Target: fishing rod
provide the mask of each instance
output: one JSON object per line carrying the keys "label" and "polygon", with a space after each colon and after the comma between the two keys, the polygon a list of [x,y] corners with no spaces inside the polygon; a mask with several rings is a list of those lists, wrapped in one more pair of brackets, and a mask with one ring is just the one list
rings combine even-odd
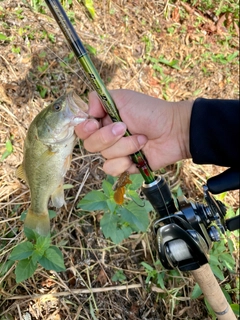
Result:
{"label": "fishing rod", "polygon": [[[207,204],[195,203],[187,201],[185,197],[178,197],[176,206],[168,185],[163,177],[154,175],[142,151],[139,151],[130,156],[138,168],[144,180],[142,191],[157,213],[159,217],[155,222],[153,228],[155,232],[160,260],[166,269],[172,269],[177,268],[183,271],[191,271],[202,290],[206,298],[216,314],[219,320],[235,320],[236,318],[208,264],[208,253],[210,249],[212,241],[219,241],[219,231],[212,225],[212,221],[216,223],[223,233],[227,229],[231,231],[239,229],[239,219],[232,218],[225,222],[226,207],[219,201],[216,201],[209,191],[219,191],[218,185],[221,181],[221,189],[232,190],[240,185],[233,173],[234,179],[228,179],[229,175],[223,179],[214,180],[209,185],[203,186],[204,197]],[[83,44],[58,0],[45,0],[46,3],[68,42],[92,86],[96,91],[101,102],[106,111],[114,122],[121,121],[116,105],[98,73],[87,52]],[[127,130],[124,136],[131,136],[131,133]]]}
{"label": "fishing rod", "polygon": [[[97,93],[100,100],[106,111],[114,122],[122,121],[114,101],[111,96],[107,89],[94,65],[87,52],[87,51],[78,35],[75,30],[66,13],[58,0],[45,0],[46,3],[59,26],[66,38],[76,57],[80,63],[86,75],[92,86]],[[146,183],[150,183],[154,182],[154,175],[150,168],[144,155],[142,151],[138,151],[131,156],[134,163],[136,164]],[[124,136],[131,136],[130,132],[127,130]]]}
{"label": "fishing rod", "polygon": [[[87,78],[96,92],[103,106],[113,122],[122,121],[121,119],[115,103],[100,76],[87,52],[87,51],[69,19],[64,9],[58,0],[45,0],[46,3],[55,19],[83,69]],[[136,165],[144,180],[144,184],[142,190],[146,197],[150,201],[157,213],[161,216],[167,212],[170,212],[175,209],[174,202],[167,184],[164,178],[159,176],[157,178],[152,171],[143,152],[140,150],[130,156]],[[131,136],[131,133],[127,130],[124,136]]]}

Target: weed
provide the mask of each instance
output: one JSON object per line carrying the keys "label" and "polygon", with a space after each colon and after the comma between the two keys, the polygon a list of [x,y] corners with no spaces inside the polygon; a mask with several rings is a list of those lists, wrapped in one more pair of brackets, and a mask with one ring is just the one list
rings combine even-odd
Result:
{"label": "weed", "polygon": [[23,9],[17,9],[15,12],[15,13],[17,17],[17,18],[21,20],[24,19],[24,15],[22,15],[23,11]]}
{"label": "weed", "polygon": [[74,26],[75,24],[75,13],[72,11],[67,11],[67,15],[70,21]]}
{"label": "weed", "polygon": [[160,271],[156,269],[159,269],[159,265],[162,268],[161,262],[158,259],[155,264],[155,268],[154,268],[145,262],[142,262],[141,264],[145,269],[146,274],[147,272],[147,277],[145,281],[147,283],[145,284],[150,284],[152,282],[158,285],[161,289],[166,290],[164,283],[164,279],[163,281],[166,272],[164,270]]}
{"label": "weed", "polygon": [[13,147],[12,143],[13,139],[13,136],[11,136],[9,140],[8,138],[5,144],[5,150],[2,155],[0,161],[2,161],[8,157],[8,156],[12,154],[14,150]]}
{"label": "weed", "polygon": [[227,13],[232,13],[234,17],[234,18],[239,19],[239,1],[233,0],[204,0],[200,1],[192,0],[183,0],[183,2],[186,2],[190,4],[190,6],[195,7],[205,13],[208,9],[209,10],[215,13],[216,16],[219,16],[220,14]]}
{"label": "weed", "polygon": [[88,44],[84,44],[84,45],[88,52],[94,55],[98,54],[97,53],[97,49],[92,46]]}
{"label": "weed", "polygon": [[38,71],[42,73],[46,71],[49,66],[48,62],[46,61],[41,65],[37,66]]}
{"label": "weed", "polygon": [[142,183],[142,177],[139,175],[134,175],[130,177],[132,184],[126,187],[126,195],[135,201],[127,201],[121,206],[117,205],[114,199],[114,192],[112,189],[115,179],[109,176],[102,184],[103,190],[94,190],[88,193],[78,204],[78,208],[89,211],[102,210],[104,213],[100,223],[101,228],[105,237],[110,239],[117,244],[128,237],[133,232],[145,232],[149,225],[149,219],[148,214],[151,210],[151,206],[147,201],[144,206],[136,191]]}
{"label": "weed", "polygon": [[175,28],[176,27],[172,26],[167,28],[167,32],[172,35],[173,33],[174,35],[175,29]]}
{"label": "weed", "polygon": [[61,251],[55,246],[52,246],[50,236],[41,236],[32,230],[25,228],[24,232],[28,240],[20,243],[13,249],[11,253],[6,266],[2,266],[1,273],[5,274],[15,261],[17,261],[15,272],[16,278],[16,282],[19,283],[27,279],[33,275],[37,268],[38,264],[39,264],[47,270],[53,270],[57,272],[64,271],[65,268]]}
{"label": "weed", "polygon": [[150,54],[153,48],[153,45],[151,39],[151,35],[146,35],[141,39],[145,44],[145,54],[148,55]]}
{"label": "weed", "polygon": [[95,11],[94,7],[93,0],[84,0],[83,2],[90,15],[92,19],[94,19],[96,14]]}
{"label": "weed", "polygon": [[236,64],[238,63],[238,61],[237,57],[239,56],[239,52],[237,51],[234,52],[229,54],[219,53],[217,53],[215,54],[209,51],[205,51],[201,56],[204,61],[207,61],[212,60],[213,62],[226,65],[231,63]]}
{"label": "weed", "polygon": [[123,271],[124,270],[117,270],[112,277],[111,280],[115,282],[124,282],[126,279],[126,277]]}
{"label": "weed", "polygon": [[8,41],[11,39],[5,35],[6,34],[0,33],[0,41]]}
{"label": "weed", "polygon": [[32,0],[31,3],[32,8],[33,6],[34,11],[44,14],[46,13],[46,4],[44,0]]}
{"label": "weed", "polygon": [[46,97],[48,90],[49,89],[44,86],[40,85],[36,85],[36,88],[39,93],[42,99],[43,98],[44,99]]}
{"label": "weed", "polygon": [[21,48],[19,47],[13,46],[12,48],[12,52],[16,54],[20,54],[21,52]]}

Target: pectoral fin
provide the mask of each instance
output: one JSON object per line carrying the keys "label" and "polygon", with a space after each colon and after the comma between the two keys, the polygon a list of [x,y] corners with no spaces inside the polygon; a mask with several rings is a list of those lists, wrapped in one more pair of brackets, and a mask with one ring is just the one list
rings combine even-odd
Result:
{"label": "pectoral fin", "polygon": [[40,157],[38,158],[37,165],[39,166],[46,163],[51,160],[51,158],[57,153],[53,151],[50,148],[48,149],[42,153]]}
{"label": "pectoral fin", "polygon": [[63,178],[70,167],[71,162],[72,158],[72,157],[71,153],[70,155],[66,157],[64,164],[62,168],[62,176]]}
{"label": "pectoral fin", "polygon": [[64,196],[63,183],[58,186],[58,187],[51,196],[51,200],[54,207],[58,208],[62,207],[65,203]]}

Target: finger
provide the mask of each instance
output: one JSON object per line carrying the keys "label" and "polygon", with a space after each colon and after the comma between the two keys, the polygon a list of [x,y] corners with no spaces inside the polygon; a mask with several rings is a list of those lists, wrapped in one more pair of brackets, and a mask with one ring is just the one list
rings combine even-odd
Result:
{"label": "finger", "polygon": [[138,151],[146,144],[148,140],[146,136],[142,135],[134,135],[132,136],[124,137],[118,140],[115,144],[108,148],[102,151],[102,155],[107,159],[110,159],[117,158],[130,155]]}
{"label": "finger", "polygon": [[75,132],[79,138],[84,140],[85,139],[89,137],[92,134],[99,129],[100,125],[98,121],[94,119],[89,119],[79,124],[75,127]]}
{"label": "finger", "polygon": [[84,141],[84,146],[88,151],[93,152],[97,152],[102,151],[111,146],[117,141],[125,134],[126,130],[127,129],[125,124],[121,122],[116,122],[118,123],[113,123],[96,131],[96,132],[89,136],[89,138]]}
{"label": "finger", "polygon": [[118,176],[122,173],[126,171],[127,171],[131,174],[135,173],[139,173],[139,171],[136,166],[131,160],[129,157],[123,157],[121,158],[117,158],[109,160],[106,160],[103,166],[103,169],[105,173],[113,176]]}
{"label": "finger", "polygon": [[96,118],[103,118],[106,114],[106,113],[97,94],[94,90],[93,92],[90,92],[89,97],[89,103],[88,101],[89,109],[88,114]]}

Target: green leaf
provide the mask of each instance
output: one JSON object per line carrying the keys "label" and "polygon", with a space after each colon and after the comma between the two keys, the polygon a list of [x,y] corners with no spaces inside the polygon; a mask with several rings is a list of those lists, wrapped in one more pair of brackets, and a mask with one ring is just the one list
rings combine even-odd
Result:
{"label": "green leaf", "polygon": [[0,264],[0,277],[4,276],[12,266],[14,263],[14,261],[9,260],[5,262]]}
{"label": "green leaf", "polygon": [[113,185],[111,183],[106,180],[104,180],[102,184],[103,191],[106,196],[109,197],[113,196],[114,190],[113,192],[112,187]]}
{"label": "green leaf", "polygon": [[5,35],[1,33],[0,34],[0,41],[4,41],[9,40],[9,39],[10,38]]}
{"label": "green leaf", "polygon": [[10,155],[13,151],[13,147],[12,143],[10,139],[8,139],[5,144],[5,147],[6,149],[3,153],[1,157],[0,161],[2,161]]}
{"label": "green leaf", "polygon": [[122,282],[126,280],[126,277],[123,271],[121,270],[117,270],[113,276],[112,276],[111,280],[115,282],[120,281],[118,282]]}
{"label": "green leaf", "polygon": [[50,220],[51,219],[52,219],[56,217],[57,215],[56,211],[52,210],[48,210]]}
{"label": "green leaf", "polygon": [[210,264],[213,265],[219,265],[219,261],[217,257],[215,255],[211,254],[210,257]]}
{"label": "green leaf", "polygon": [[232,255],[235,249],[234,246],[234,244],[231,238],[227,238],[228,246],[229,250],[231,254]]}
{"label": "green leaf", "polygon": [[129,197],[133,200],[140,206],[144,206],[144,203],[142,199],[140,199],[139,194],[135,191],[137,190],[127,189],[127,193],[126,191],[128,197]]}
{"label": "green leaf", "polygon": [[100,221],[100,225],[104,234],[105,237],[107,238],[112,236],[112,232],[113,234],[116,229],[117,229],[117,225],[119,220],[117,215],[113,213],[105,212],[103,216]]}
{"label": "green leaf", "polygon": [[180,67],[178,65],[178,60],[174,60],[170,61],[166,59],[162,56],[160,56],[159,59],[159,63],[161,63],[171,67],[175,69],[180,70]]}
{"label": "green leaf", "polygon": [[7,150],[5,150],[2,155],[0,161],[2,161],[7,158],[10,154]]}
{"label": "green leaf", "polygon": [[45,269],[49,270],[53,270],[57,272],[60,272],[65,270],[65,268],[63,258],[61,251],[57,248],[53,246],[46,250],[44,254],[39,261],[39,262]]}
{"label": "green leaf", "polygon": [[223,264],[231,271],[233,271],[234,270],[235,262],[234,258],[229,254],[228,253],[224,253],[219,255],[219,259],[223,260],[222,261],[222,265]]}
{"label": "green leaf", "polygon": [[221,287],[221,289],[223,292],[225,296],[225,297],[229,304],[233,303],[232,302],[232,300],[229,294],[225,289]]}
{"label": "green leaf", "polygon": [[164,283],[164,273],[163,272],[159,272],[157,276],[157,284],[162,288],[160,289],[166,290]]}
{"label": "green leaf", "polygon": [[210,265],[211,268],[216,277],[218,277],[221,281],[224,280],[224,276],[223,273],[218,266],[214,265]]}
{"label": "green leaf", "polygon": [[[24,233],[27,238],[29,241],[33,241],[35,242],[38,236],[38,233],[33,230],[29,228],[24,227]],[[22,215],[26,213],[25,211],[23,214],[22,212]],[[24,218],[25,220],[25,217]]]}
{"label": "green leaf", "polygon": [[227,219],[235,217],[235,215],[236,215],[234,210],[231,206],[229,209],[228,207],[225,218]]}
{"label": "green leaf", "polygon": [[38,236],[35,246],[35,250],[37,251],[40,256],[43,256],[44,253],[50,246],[51,241],[50,236]]}
{"label": "green leaf", "polygon": [[132,229],[129,226],[123,225],[121,227],[117,228],[113,234],[112,233],[111,240],[116,244],[117,244],[121,243],[124,239],[128,238],[131,233],[132,233]]}
{"label": "green leaf", "polygon": [[133,202],[129,202],[125,208],[124,207],[120,207],[116,210],[121,216],[124,221],[128,222],[132,229],[136,231],[140,231],[145,232],[147,229],[149,225],[149,217],[144,207],[140,207],[138,206],[132,201]]}
{"label": "green leaf", "polygon": [[109,209],[110,212],[114,213],[117,206],[117,205],[113,198],[107,200],[107,205]]}
{"label": "green leaf", "polygon": [[108,182],[112,185],[111,186],[114,184],[117,178],[112,177],[114,176],[108,175],[107,174],[106,181]]}
{"label": "green leaf", "polygon": [[121,220],[117,215],[113,213],[105,212],[101,220],[100,221],[100,225],[102,229],[103,233],[106,238],[111,238],[112,241],[116,244],[120,243],[120,242],[126,238],[131,234],[132,230],[129,226],[123,224]]}
{"label": "green leaf", "polygon": [[95,313],[95,309],[92,304],[91,300],[89,300],[90,313],[92,320],[98,320],[96,317]]}
{"label": "green leaf", "polygon": [[202,293],[202,291],[198,284],[195,284],[194,288],[191,294],[191,299],[197,299]]}
{"label": "green leaf", "polygon": [[204,301],[210,315],[211,315],[211,319],[214,320],[218,319],[217,318],[215,313],[212,308],[208,302],[206,298],[204,298]]}
{"label": "green leaf", "polygon": [[134,175],[130,175],[130,179],[132,182],[133,183],[128,185],[128,189],[132,190],[136,190],[140,188],[141,187],[143,182],[143,178],[141,174],[132,174]]}
{"label": "green leaf", "polygon": [[20,261],[19,261],[17,265],[15,270],[16,278],[16,282],[19,283],[27,279],[32,276],[37,268],[37,265],[33,263],[32,259],[25,259]]}
{"label": "green leaf", "polygon": [[37,262],[41,259],[42,255],[37,251],[34,251],[31,257],[31,259],[34,265],[38,263]]}
{"label": "green leaf", "polygon": [[233,53],[228,55],[227,57],[227,61],[230,62],[236,58],[239,54],[239,53],[240,52],[236,51]]}
{"label": "green leaf", "polygon": [[13,148],[11,140],[8,139],[6,142],[6,144],[5,144],[7,152],[9,152],[9,154],[13,152]]}
{"label": "green leaf", "polygon": [[226,249],[225,245],[223,241],[219,242],[217,242],[213,244],[213,247],[210,253],[210,254],[214,254],[212,255],[224,252]]}
{"label": "green leaf", "polygon": [[10,255],[9,260],[22,260],[27,258],[31,256],[33,252],[34,248],[32,243],[28,241],[21,243],[14,248]]}
{"label": "green leaf", "polygon": [[234,313],[239,317],[240,315],[240,308],[239,304],[232,304],[230,305]]}
{"label": "green leaf", "polygon": [[154,269],[154,268],[145,262],[141,262],[141,265],[148,271],[153,271]]}
{"label": "green leaf", "polygon": [[103,192],[94,190],[90,192],[78,203],[77,207],[82,209],[85,210],[89,211],[102,210],[106,210],[108,207],[106,202],[108,198],[107,197]]}
{"label": "green leaf", "polygon": [[26,217],[27,211],[26,209],[25,211],[21,213],[20,220],[20,221],[24,221]]}
{"label": "green leaf", "polygon": [[94,55],[98,54],[97,53],[97,49],[92,46],[88,44],[84,44],[88,52],[89,52]]}
{"label": "green leaf", "polygon": [[95,17],[95,11],[93,3],[93,0],[84,0],[85,7],[86,7],[92,18],[93,20]]}

